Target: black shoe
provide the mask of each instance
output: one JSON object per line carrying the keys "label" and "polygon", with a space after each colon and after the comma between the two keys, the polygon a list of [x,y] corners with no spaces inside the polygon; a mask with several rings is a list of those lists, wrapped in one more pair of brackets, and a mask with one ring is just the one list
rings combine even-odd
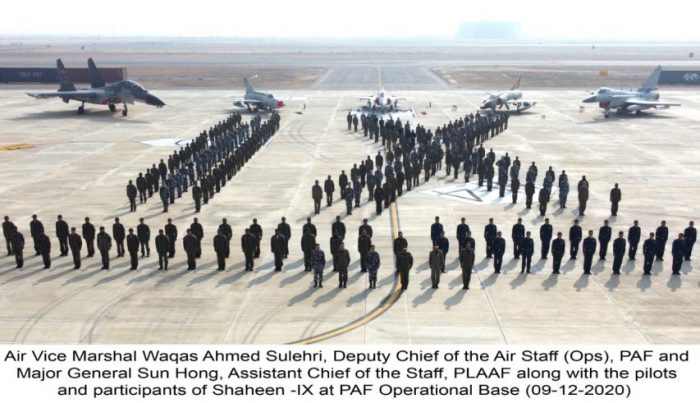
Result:
{"label": "black shoe", "polygon": [[323,285],[321,284],[319,284],[319,288],[323,288]]}

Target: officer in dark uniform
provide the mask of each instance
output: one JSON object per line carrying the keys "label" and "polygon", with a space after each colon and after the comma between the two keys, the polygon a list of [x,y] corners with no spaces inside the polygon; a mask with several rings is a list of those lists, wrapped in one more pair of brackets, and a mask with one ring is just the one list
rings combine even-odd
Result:
{"label": "officer in dark uniform", "polygon": [[168,218],[167,223],[164,228],[165,230],[165,234],[169,242],[168,251],[168,258],[174,258],[176,246],[176,242],[178,235],[177,227],[172,223],[172,219]]}
{"label": "officer in dark uniform", "polygon": [[463,216],[461,219],[461,223],[457,226],[456,231],[456,235],[458,242],[458,246],[459,250],[463,249],[464,245],[467,235],[468,232],[470,232],[470,229],[468,224],[466,224],[466,220]]}
{"label": "officer in dark uniform", "polygon": [[195,213],[199,213],[201,209],[201,200],[203,195],[203,191],[196,181],[194,183],[193,181],[192,192],[192,196],[195,203]]}
{"label": "officer in dark uniform", "polygon": [[[223,223],[219,225],[218,229],[227,239],[230,243],[233,234],[231,226],[227,223],[227,219],[223,217],[222,222]],[[226,258],[230,257],[226,254]],[[255,239],[254,235],[252,239]]]}
{"label": "officer in dark uniform", "polygon": [[584,262],[583,266],[584,274],[591,274],[591,270],[593,258],[596,250],[597,244],[596,240],[593,235],[593,231],[589,229],[588,233],[588,237],[584,239],[582,248],[584,257]]}
{"label": "officer in dark uniform", "polygon": [[337,252],[341,243],[343,242],[343,239],[338,232],[334,232],[330,239],[330,252],[332,256],[333,266],[333,270],[334,272],[338,270],[337,261]]}
{"label": "officer in dark uniform", "polygon": [[547,206],[550,200],[550,190],[547,188],[543,187],[540,191],[538,197],[539,204],[540,216],[544,216],[546,214]]}
{"label": "officer in dark uniform", "polygon": [[651,271],[654,260],[656,253],[657,248],[656,246],[655,235],[652,231],[647,239],[643,244],[644,266],[643,264],[644,275],[651,275]]}
{"label": "officer in dark uniform", "polygon": [[442,252],[439,248],[437,244],[434,243],[431,252],[429,253],[429,257],[428,261],[431,274],[432,289],[437,289],[439,285],[440,277],[445,260],[444,254]]}
{"label": "officer in dark uniform", "polygon": [[582,238],[582,230],[579,224],[579,219],[574,219],[574,225],[570,228],[569,232],[570,250],[570,259],[576,260],[580,242],[581,242]]}
{"label": "officer in dark uniform", "polygon": [[441,269],[440,268],[441,273],[445,273],[445,262],[447,259],[447,255],[449,251],[449,241],[445,236],[444,230],[443,232],[441,232],[439,237],[436,239],[435,243],[443,254],[443,263]]}
{"label": "officer in dark uniform", "polygon": [[401,286],[403,290],[407,289],[409,282],[409,272],[412,267],[413,263],[413,258],[410,252],[408,252],[406,247],[404,247],[397,253],[396,261],[397,269],[399,273]]}
{"label": "officer in dark uniform", "polygon": [[552,241],[553,268],[553,274],[559,274],[560,272],[561,262],[566,250],[565,240],[562,237],[562,232],[557,232],[557,238]]}
{"label": "officer in dark uniform", "polygon": [[628,234],[629,250],[628,254],[629,260],[635,260],[636,253],[641,237],[641,229],[638,224],[638,220],[634,220],[633,226],[629,227]]}
{"label": "officer in dark uniform", "polygon": [[100,252],[102,264],[102,270],[109,270],[110,259],[109,256],[109,252],[112,246],[112,239],[109,234],[105,232],[105,227],[101,226],[98,233],[96,238],[98,251]]}
{"label": "officer in dark uniform", "polygon": [[187,256],[187,260],[188,270],[196,270],[196,259],[199,253],[201,255],[201,241],[202,237],[198,237],[198,236],[194,234],[195,224],[199,225],[201,229],[201,225],[197,223],[196,218],[195,219],[195,223],[192,224],[191,228],[187,230],[187,234],[183,238],[183,248],[185,251]]}
{"label": "officer in dark uniform", "polygon": [[371,245],[371,239],[368,235],[366,231],[362,231],[361,235],[358,238],[358,251],[360,255],[361,269],[361,273],[367,272],[367,255],[370,249]]}
{"label": "officer in dark uniform", "polygon": [[336,257],[333,259],[337,261],[337,267],[339,283],[339,288],[347,288],[348,268],[350,264],[350,260],[349,251],[345,247],[344,242],[341,242],[338,247],[338,249],[336,252]]}
{"label": "officer in dark uniform", "polygon": [[517,203],[518,194],[520,185],[520,180],[516,177],[511,179],[511,184],[512,202],[513,204]]}
{"label": "officer in dark uniform", "polygon": [[146,202],[147,200],[147,187],[148,187],[146,179],[144,178],[142,173],[139,173],[139,175],[136,180],[136,185],[139,195],[139,199],[141,204]]}
{"label": "officer in dark uniform", "polygon": [[525,238],[525,228],[522,223],[522,219],[518,217],[517,223],[513,225],[512,229],[513,251],[515,259],[519,259],[521,254],[522,246],[523,239]]}
{"label": "officer in dark uniform", "polygon": [[541,259],[546,259],[549,252],[550,244],[553,234],[553,230],[552,226],[549,222],[549,218],[545,218],[545,222],[540,227],[541,252]]}
{"label": "officer in dark uniform", "polygon": [[672,246],[672,255],[673,259],[672,264],[672,275],[680,275],[681,268],[685,255],[685,241],[683,233],[679,233],[677,239],[673,241]]}
{"label": "officer in dark uniform", "polygon": [[328,176],[324,183],[324,190],[326,194],[326,198],[327,206],[331,207],[333,200],[333,194],[335,190],[335,186],[330,174]]}
{"label": "officer in dark uniform", "polygon": [[[311,217],[307,217],[307,222],[302,228],[302,234],[306,234],[307,232],[311,233],[314,237],[317,236],[317,230],[316,226],[312,223]],[[312,244],[312,248],[313,250],[313,246]]]}
{"label": "officer in dark uniform", "polygon": [[245,271],[253,271],[254,263],[254,258],[255,246],[256,242],[255,237],[251,234],[249,229],[246,229],[244,234],[241,238],[241,247],[245,257]]}
{"label": "officer in dark uniform", "polygon": [[274,234],[271,238],[270,244],[271,246],[271,251],[274,256],[275,267],[275,271],[281,271],[283,265],[283,261],[285,242],[284,236],[280,234],[278,230],[275,229]]}
{"label": "officer in dark uniform", "polygon": [[363,224],[358,227],[358,236],[362,235],[363,232],[365,232],[367,236],[371,239],[373,235],[373,231],[372,226],[368,224],[368,219],[364,218],[366,219],[363,219]]}
{"label": "officer in dark uniform", "polygon": [[613,256],[614,256],[612,268],[612,272],[617,275],[620,274],[620,270],[622,263],[623,258],[625,254],[626,248],[626,241],[624,238],[624,232],[619,230],[618,238],[613,241]]}
{"label": "officer in dark uniform", "polygon": [[439,217],[435,216],[435,222],[431,225],[430,232],[431,240],[433,244],[435,244],[437,239],[443,231],[443,226],[439,221]]}
{"label": "officer in dark uniform", "polygon": [[489,218],[489,224],[485,225],[484,236],[486,244],[486,252],[487,258],[492,258],[493,250],[493,244],[496,238],[497,234],[497,226],[493,222],[493,218]]}
{"label": "officer in dark uniform", "polygon": [[494,256],[494,268],[496,274],[501,272],[502,263],[506,248],[506,243],[504,238],[502,238],[502,234],[499,230],[492,242],[492,252]]}
{"label": "officer in dark uniform", "polygon": [[535,187],[534,182],[530,181],[528,181],[525,186],[526,200],[526,209],[530,209],[533,202],[533,198],[535,191]]}
{"label": "officer in dark uniform", "polygon": [[120,222],[120,219],[117,217],[115,217],[113,226],[112,227],[112,235],[115,242],[117,246],[117,257],[123,257],[125,252],[124,247],[124,242],[126,235],[126,231],[124,227]]}
{"label": "officer in dark uniform", "polygon": [[354,196],[354,192],[352,186],[347,186],[343,192],[345,201],[346,203],[346,214],[348,215],[352,215],[353,204]]}
{"label": "officer in dark uniform", "polygon": [[30,234],[34,242],[35,256],[42,255],[37,245],[37,238],[40,234],[44,232],[44,227],[41,221],[38,220],[36,215],[32,215],[32,221],[30,221]]}
{"label": "officer in dark uniform", "polygon": [[198,218],[195,217],[192,224],[190,226],[191,233],[195,238],[196,242],[195,246],[195,258],[201,258],[201,244],[204,234],[202,225],[198,222]]}
{"label": "officer in dark uniform", "polygon": [[83,225],[82,226],[82,233],[87,249],[87,253],[88,251],[87,257],[93,257],[95,252],[94,246],[94,242],[96,234],[94,225],[90,222],[90,218],[86,217]]}
{"label": "officer in dark uniform", "polygon": [[301,239],[301,246],[303,253],[304,257],[304,261],[305,271],[311,271],[311,256],[313,252],[316,243],[316,239],[315,235],[311,233],[310,229],[307,229]]}
{"label": "officer in dark uniform", "polygon": [[170,254],[170,247],[172,242],[166,234],[165,236],[164,230],[160,229],[158,234],[155,238],[155,246],[159,261],[159,270],[167,270],[168,266],[168,258]]}
{"label": "officer in dark uniform", "polygon": [[255,251],[254,258],[259,258],[260,254],[260,246],[263,236],[263,232],[262,228],[258,223],[256,217],[255,219],[254,217],[253,222],[249,228],[251,233],[255,237],[256,241],[256,246]]}
{"label": "officer in dark uniform", "polygon": [[463,289],[465,290],[469,289],[471,274],[473,269],[475,257],[471,244],[465,242],[464,245],[460,251],[459,259],[462,272]]}
{"label": "officer in dark uniform", "polygon": [[325,256],[324,252],[320,248],[320,244],[315,244],[314,249],[312,253],[311,260],[311,266],[313,270],[314,274],[314,288],[318,287],[323,288],[322,281],[323,283],[323,272],[326,263]]}
{"label": "officer in dark uniform", "polygon": [[527,231],[521,245],[521,251],[523,258],[521,264],[521,274],[525,271],[530,274],[531,263],[532,257],[534,253],[534,241],[531,237],[530,231]]}
{"label": "officer in dark uniform", "polygon": [[687,262],[691,260],[692,250],[697,238],[697,231],[694,225],[694,221],[690,221],[688,227],[684,230],[685,250],[685,254],[684,258]]}
{"label": "officer in dark uniform", "polygon": [[380,182],[378,182],[374,191],[374,198],[376,207],[376,211],[375,209],[377,215],[381,215],[383,207],[383,200],[385,197],[384,191],[382,187]]}
{"label": "officer in dark uniform", "polygon": [[139,247],[140,243],[138,237],[134,233],[133,227],[128,229],[128,234],[126,237],[127,250],[130,256],[131,270],[137,270],[138,266],[138,255]]}
{"label": "officer in dark uniform", "polygon": [[619,202],[621,201],[621,191],[619,188],[617,183],[616,183],[610,193],[611,209],[611,214],[612,216],[616,216],[617,214]]}
{"label": "officer in dark uniform", "polygon": [[288,245],[291,239],[291,228],[287,222],[286,224],[286,219],[287,218],[283,217],[281,219],[281,223],[278,224],[277,229],[281,235],[285,236],[285,250],[284,257],[286,258],[288,257],[289,251]]}
{"label": "officer in dark uniform", "polygon": [[150,239],[150,235],[151,235],[149,226],[145,224],[143,218],[139,218],[139,223],[140,223],[137,227],[137,233],[139,240],[141,248],[141,257],[150,256],[150,247],[149,243]]}
{"label": "officer in dark uniform", "polygon": [[661,221],[661,225],[656,229],[655,240],[656,238],[656,257],[658,261],[663,261],[663,257],[665,249],[665,245],[668,239],[668,228],[665,221]]}
{"label": "officer in dark uniform", "polygon": [[2,226],[3,231],[3,235],[6,241],[7,255],[9,256],[13,255],[12,242],[14,238],[14,234],[17,230],[17,229],[13,222],[11,222],[8,216],[4,216],[4,220]]}
{"label": "officer in dark uniform", "polygon": [[69,227],[67,223],[63,219],[61,215],[58,215],[56,224],[55,225],[57,239],[58,237],[60,252],[60,256],[67,256],[68,252],[68,242],[67,242],[69,234]]}
{"label": "officer in dark uniform", "polygon": [[367,270],[369,274],[369,289],[376,289],[377,274],[381,263],[379,255],[375,250],[375,245],[370,245],[370,250],[367,254],[366,260]]}
{"label": "officer in dark uniform", "polygon": [[230,252],[230,247],[228,238],[223,234],[221,230],[217,230],[217,235],[214,236],[213,241],[213,245],[217,258],[218,268],[219,272],[225,270],[226,266],[226,257]]}
{"label": "officer in dark uniform", "polygon": [[393,249],[395,256],[398,256],[399,252],[402,250],[407,248],[408,244],[407,239],[403,237],[403,234],[400,230],[398,233],[398,237],[394,239],[393,244]]}
{"label": "officer in dark uniform", "polygon": [[24,237],[22,233],[15,229],[12,234],[12,238],[10,242],[13,253],[15,257],[16,265],[17,270],[23,268],[23,251],[25,243]]}
{"label": "officer in dark uniform", "polygon": [[336,216],[336,221],[332,224],[331,228],[331,232],[332,234],[336,234],[337,233],[341,238],[341,240],[344,240],[346,233],[346,227],[344,223],[341,220],[340,216]]}
{"label": "officer in dark uniform", "polygon": [[312,187],[312,197],[314,204],[314,208],[315,214],[319,214],[320,212],[321,205],[321,201],[323,197],[323,191],[320,185],[318,180],[316,180],[314,185]]}
{"label": "officer in dark uniform", "polygon": [[133,184],[132,180],[129,180],[129,182],[126,188],[126,192],[130,207],[130,212],[135,212],[136,210],[136,203],[137,189],[135,185]]}
{"label": "officer in dark uniform", "polygon": [[584,216],[584,214],[589,196],[589,184],[584,175],[581,181],[579,181],[578,186],[579,211],[579,216]]}
{"label": "officer in dark uniform", "polygon": [[163,205],[163,212],[168,212],[168,207],[171,202],[171,200],[174,201],[174,195],[171,195],[170,191],[168,187],[169,186],[162,186],[159,191],[159,195]]}
{"label": "officer in dark uniform", "polygon": [[600,260],[605,260],[607,252],[608,245],[611,239],[612,233],[611,228],[607,219],[606,219],[603,226],[599,228],[598,239],[600,245],[599,254]]}
{"label": "officer in dark uniform", "polygon": [[37,247],[39,252],[42,257],[45,269],[49,269],[51,265],[51,260],[50,255],[51,245],[50,238],[41,231],[36,237]]}

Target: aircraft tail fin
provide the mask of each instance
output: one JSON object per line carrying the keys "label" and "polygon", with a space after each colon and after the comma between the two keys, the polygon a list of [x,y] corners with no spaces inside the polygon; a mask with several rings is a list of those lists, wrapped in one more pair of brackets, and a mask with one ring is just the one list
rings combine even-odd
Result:
{"label": "aircraft tail fin", "polygon": [[57,65],[57,68],[59,80],[59,91],[75,91],[76,89],[72,81],[68,76],[65,70],[64,64],[60,58],[56,61]]}
{"label": "aircraft tail fin", "polygon": [[642,85],[638,91],[646,92],[657,89],[658,80],[662,71],[662,66],[659,65],[652,73]]}
{"label": "aircraft tail fin", "polygon": [[520,86],[521,76],[520,74],[511,88],[511,90],[519,89]]}
{"label": "aircraft tail fin", "polygon": [[247,78],[244,78],[244,84],[246,89],[246,93],[250,93],[255,92],[255,91],[249,82]]}
{"label": "aircraft tail fin", "polygon": [[97,67],[92,58],[89,58],[88,61],[89,72],[91,87],[94,88],[100,88],[105,86],[106,84],[101,75]]}

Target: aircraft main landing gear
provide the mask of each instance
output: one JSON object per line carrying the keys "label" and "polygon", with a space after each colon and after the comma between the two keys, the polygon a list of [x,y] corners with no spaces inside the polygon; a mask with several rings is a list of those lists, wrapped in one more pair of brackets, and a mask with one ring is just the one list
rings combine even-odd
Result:
{"label": "aircraft main landing gear", "polygon": [[122,112],[122,116],[127,116],[128,112],[128,109],[126,104],[124,104],[124,108]]}
{"label": "aircraft main landing gear", "polygon": [[111,103],[109,104],[108,105],[109,109],[112,113],[116,112],[116,108],[115,104]]}
{"label": "aircraft main landing gear", "polygon": [[83,115],[85,113],[84,102],[82,105],[78,107],[77,112],[79,115]]}
{"label": "aircraft main landing gear", "polygon": [[635,113],[636,116],[641,116],[642,112],[641,114],[641,110],[637,110]]}

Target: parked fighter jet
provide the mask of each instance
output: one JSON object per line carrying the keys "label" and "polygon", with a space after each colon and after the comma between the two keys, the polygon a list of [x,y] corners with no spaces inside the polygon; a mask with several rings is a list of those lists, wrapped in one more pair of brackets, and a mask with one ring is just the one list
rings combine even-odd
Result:
{"label": "parked fighter jet", "polygon": [[121,115],[126,116],[128,112],[127,104],[132,104],[140,102],[160,108],[166,104],[158,98],[150,93],[142,86],[133,80],[124,80],[110,84],[106,84],[91,57],[88,62],[91,84],[91,89],[77,89],[66,73],[61,59],[56,60],[60,84],[59,90],[55,91],[28,92],[27,95],[39,99],[58,97],[67,103],[71,100],[82,102],[77,114],[83,114],[85,110],[85,103],[108,105],[110,111],[115,112],[116,108],[115,104],[121,103],[125,106]]}
{"label": "parked fighter jet", "polygon": [[271,111],[282,108],[286,105],[283,101],[276,98],[271,93],[265,93],[254,90],[247,78],[244,78],[244,83],[246,90],[244,97],[234,100],[233,105],[242,108],[246,108],[250,111],[267,110]]}
{"label": "parked fighter jet", "polygon": [[398,104],[398,100],[406,100],[406,98],[393,96],[388,94],[383,85],[382,76],[380,67],[378,65],[379,89],[376,94],[365,97],[360,97],[360,100],[366,101],[366,104],[361,108],[364,110],[369,110],[378,112],[395,111],[399,111]]}
{"label": "parked fighter jet", "polygon": [[494,112],[497,108],[501,110],[504,106],[510,111],[512,107],[515,112],[519,113],[528,109],[536,105],[536,101],[526,101],[521,99],[523,94],[519,89],[521,78],[519,75],[517,79],[510,90],[504,91],[494,94],[488,94],[487,96],[482,102],[480,109],[490,109]]}
{"label": "parked fighter jet", "polygon": [[672,103],[660,101],[660,95],[657,89],[658,80],[662,70],[662,66],[658,66],[651,75],[642,85],[639,89],[627,91],[623,90],[617,90],[604,87],[583,100],[584,103],[592,103],[597,102],[599,107],[603,109],[604,117],[608,119],[611,110],[616,109],[618,114],[623,114],[629,112],[634,112],[638,117],[642,110],[653,108],[667,108],[671,106],[680,106],[680,103]]}

